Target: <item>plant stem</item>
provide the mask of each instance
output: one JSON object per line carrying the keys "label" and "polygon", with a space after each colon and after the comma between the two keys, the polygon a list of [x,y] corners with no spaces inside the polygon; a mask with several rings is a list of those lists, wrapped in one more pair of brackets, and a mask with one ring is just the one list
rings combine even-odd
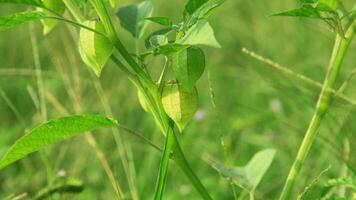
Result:
{"label": "plant stem", "polygon": [[212,198],[207,191],[203,185],[190,166],[188,162],[185,157],[181,147],[180,146],[176,132],[174,132],[174,160],[175,160],[177,164],[185,174],[204,200],[212,200]]}
{"label": "plant stem", "polygon": [[213,199],[209,195],[206,190],[189,165],[180,147],[177,139],[171,131],[174,133],[172,126],[170,126],[168,118],[163,108],[160,97],[159,91],[156,85],[132,57],[120,40],[117,35],[111,19],[102,0],[90,0],[100,18],[104,26],[109,38],[126,62],[143,82],[131,78],[130,76],[129,78],[144,95],[150,106],[156,121],[159,125],[162,131],[167,136],[164,152],[160,169],[159,184],[157,187],[157,192],[155,196],[159,199],[163,199],[163,192],[165,187],[166,177],[169,162],[168,161],[169,155],[173,146],[176,154],[177,162],[193,184],[200,193],[204,199],[209,200]]}
{"label": "plant stem", "polygon": [[315,111],[305,135],[294,162],[290,170],[282,192],[279,200],[285,200],[290,198],[293,192],[294,186],[297,178],[313,144],[314,140],[317,135],[317,132],[322,120],[324,117],[330,106],[333,94],[332,89],[339,74],[340,68],[344,59],[345,55],[354,35],[354,30],[352,24],[348,29],[344,38],[338,35],[336,37],[332,55],[326,77],[316,105]]}
{"label": "plant stem", "polygon": [[174,143],[173,132],[174,124],[171,120],[170,123],[169,127],[167,131],[165,146],[161,162],[159,174],[157,182],[155,194],[154,198],[155,200],[159,200],[163,199],[163,195],[166,184],[168,169],[169,162],[170,158],[171,150]]}

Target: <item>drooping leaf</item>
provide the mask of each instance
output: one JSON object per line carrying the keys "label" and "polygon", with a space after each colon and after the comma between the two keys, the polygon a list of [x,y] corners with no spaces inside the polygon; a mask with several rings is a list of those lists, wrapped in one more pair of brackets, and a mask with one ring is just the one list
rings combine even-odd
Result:
{"label": "drooping leaf", "polygon": [[[63,15],[65,8],[65,6],[62,0],[43,0],[43,2],[44,6],[52,11],[57,13],[59,15]],[[42,19],[41,22],[43,26],[43,34],[46,35],[53,30],[56,25],[57,25],[59,21],[54,19]],[[53,15],[53,13],[47,10],[40,8],[39,9],[47,15]]]}
{"label": "drooping leaf", "polygon": [[212,14],[213,11],[220,6],[226,1],[224,0],[210,0],[208,1],[195,10],[196,11],[192,14],[191,15],[187,23],[188,28],[189,27],[193,25],[202,19],[205,19]]}
{"label": "drooping leaf", "polygon": [[172,56],[172,65],[174,72],[175,75],[177,79],[182,86],[182,88],[188,91],[191,91],[194,87],[196,83],[202,75],[205,69],[205,57],[204,52],[199,48],[191,47],[189,48],[181,51],[177,53]]}
{"label": "drooping leaf", "polygon": [[121,26],[131,33],[133,37],[138,38],[142,36],[147,25],[147,20],[144,20],[147,18],[151,16],[153,11],[153,5],[151,0],[146,0],[138,4],[135,4],[120,8],[118,12],[115,14],[119,17],[121,25]]}
{"label": "drooping leaf", "polygon": [[269,168],[272,162],[275,155],[276,151],[272,149],[265,149],[255,154],[252,158],[247,165],[239,167],[229,167],[225,165],[211,159],[208,159],[207,162],[215,169],[225,178],[226,178],[235,184],[246,189],[250,191],[254,191],[255,190],[265,174]]}
{"label": "drooping leaf", "polygon": [[0,4],[3,3],[8,3],[19,4],[30,5],[39,7],[43,7],[43,4],[41,0],[0,0]]}
{"label": "drooping leaf", "polygon": [[35,20],[42,19],[46,17],[44,13],[43,12],[35,11],[29,11],[25,12],[17,13],[6,16],[0,17],[0,31],[2,31],[13,27],[27,22]]}
{"label": "drooping leaf", "polygon": [[188,1],[185,7],[185,13],[192,15],[190,14],[192,14],[205,3],[209,0],[188,0]]}
{"label": "drooping leaf", "polygon": [[45,199],[57,193],[61,194],[66,193],[79,193],[83,191],[84,189],[84,185],[82,181],[78,179],[72,178],[62,177],[58,177],[51,185],[44,188],[37,193],[32,199],[35,200]]}
{"label": "drooping leaf", "polygon": [[1,169],[26,156],[32,153],[50,145],[60,142],[64,140],[85,132],[105,127],[109,127],[116,126],[117,122],[111,119],[105,117],[94,115],[79,115],[73,116],[65,117],[49,121],[33,129],[28,133],[16,141],[10,148],[0,161],[0,169]]}
{"label": "drooping leaf", "polygon": [[172,20],[170,18],[164,17],[147,17],[149,18],[145,18],[145,19],[158,24],[165,26],[172,26],[173,24]]}
{"label": "drooping leaf", "polygon": [[215,37],[214,32],[208,21],[204,20],[200,20],[195,24],[186,32],[185,36],[178,40],[177,42],[178,44],[189,45],[205,45],[217,48],[221,47]]}
{"label": "drooping leaf", "polygon": [[[80,32],[80,36],[79,47],[80,54],[85,64],[94,71],[97,76],[100,76],[101,72],[105,65],[113,50],[113,45],[111,41],[107,37],[86,29],[81,28]],[[105,32],[103,25],[100,21],[87,21],[84,23],[86,26],[101,32]]]}
{"label": "drooping leaf", "polygon": [[166,35],[170,33],[173,29],[171,28],[163,28],[165,29],[161,29],[153,32],[148,36],[147,37],[145,40],[145,46],[146,48],[150,48],[151,46],[150,42],[150,38],[153,37],[157,35]]}

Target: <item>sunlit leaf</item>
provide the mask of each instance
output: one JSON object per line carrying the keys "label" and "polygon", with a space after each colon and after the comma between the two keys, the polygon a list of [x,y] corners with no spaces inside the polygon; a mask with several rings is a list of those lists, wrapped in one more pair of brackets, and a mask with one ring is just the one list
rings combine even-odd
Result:
{"label": "sunlit leaf", "polygon": [[163,45],[168,44],[168,40],[167,36],[163,35],[156,35],[150,38],[150,46],[154,47],[158,47]]}
{"label": "sunlit leaf", "polygon": [[[104,36],[89,30],[81,28],[80,33],[79,48],[80,54],[85,64],[94,71],[97,76],[100,76],[101,72],[110,56],[113,50],[113,45],[108,38]],[[100,32],[105,32],[105,29],[100,21],[88,21],[83,24]]]}
{"label": "sunlit leaf", "polygon": [[109,127],[116,126],[117,122],[111,119],[105,117],[94,115],[80,115],[74,116],[65,117],[49,121],[33,129],[14,143],[0,161],[0,170],[16,161],[21,159],[29,154],[39,150],[50,145],[60,142],[64,140],[85,132],[105,127]]}
{"label": "sunlit leaf", "polygon": [[184,45],[175,43],[172,43],[168,44],[161,46],[160,47],[156,49],[155,53],[158,54],[169,56],[176,53],[181,51],[189,47],[189,45]]}
{"label": "sunlit leaf", "polygon": [[[43,0],[43,2],[44,6],[59,15],[63,15],[65,8],[65,6],[62,0]],[[45,35],[52,31],[59,21],[54,19],[42,19],[41,22],[43,26],[43,34]],[[45,9],[40,8],[41,11],[48,15],[53,15],[53,13]]]}
{"label": "sunlit leaf", "polygon": [[115,14],[119,17],[121,25],[121,26],[131,33],[135,38],[140,38],[143,34],[148,22],[149,21],[145,20],[145,19],[151,16],[153,11],[153,5],[151,0],[147,0],[137,4],[135,4],[120,8],[118,12]]}
{"label": "sunlit leaf", "polygon": [[2,31],[13,27],[27,22],[35,20],[42,19],[46,17],[44,13],[37,11],[27,11],[29,12],[24,12],[13,14],[6,16],[0,17],[0,31]]}
{"label": "sunlit leaf", "polygon": [[209,21],[204,20],[200,20],[190,28],[186,33],[184,37],[177,41],[177,43],[185,45],[205,45],[217,48],[221,47],[219,43],[216,39],[212,28],[208,22]]}

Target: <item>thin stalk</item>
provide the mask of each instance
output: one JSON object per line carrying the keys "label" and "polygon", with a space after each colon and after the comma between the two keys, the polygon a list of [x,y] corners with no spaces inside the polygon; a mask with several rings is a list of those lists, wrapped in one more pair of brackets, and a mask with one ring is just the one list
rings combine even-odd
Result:
{"label": "thin stalk", "polygon": [[174,138],[171,136],[175,133],[173,133],[174,124],[171,120],[170,124],[169,129],[168,127],[165,145],[161,162],[159,174],[157,182],[155,194],[154,198],[155,200],[159,200],[163,199],[164,190],[166,185],[167,175],[168,171],[168,167],[170,158],[171,150],[174,143]]}
{"label": "thin stalk", "polygon": [[340,69],[346,53],[354,35],[354,30],[352,25],[348,29],[344,38],[338,35],[336,37],[332,55],[329,66],[327,74],[318,101],[316,105],[315,111],[305,135],[294,162],[290,170],[282,192],[279,200],[284,200],[289,199],[292,195],[295,183],[298,176],[302,168],[312,146],[322,120],[324,117],[330,106],[332,98],[332,93],[330,89],[334,87],[335,82],[339,74]]}
{"label": "thin stalk", "polygon": [[190,166],[184,155],[183,151],[179,143],[177,134],[178,133],[174,132],[174,148],[173,146],[174,152],[174,159],[177,164],[185,174],[204,200],[212,200],[212,198],[207,191],[203,185]]}

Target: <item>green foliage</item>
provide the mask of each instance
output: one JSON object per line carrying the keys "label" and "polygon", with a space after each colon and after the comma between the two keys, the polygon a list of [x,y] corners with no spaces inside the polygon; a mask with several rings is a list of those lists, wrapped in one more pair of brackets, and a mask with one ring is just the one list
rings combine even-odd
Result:
{"label": "green foliage", "polygon": [[172,20],[170,18],[166,17],[149,17],[145,19],[161,25],[166,26],[172,26],[173,24]]}
{"label": "green foliage", "polygon": [[115,14],[119,17],[121,25],[121,26],[131,33],[134,38],[140,38],[143,34],[147,25],[147,20],[144,20],[147,18],[151,16],[153,11],[153,5],[151,0],[147,0],[137,4],[131,5],[124,7],[120,8],[118,12]]}
{"label": "green foliage", "polygon": [[304,17],[318,19],[322,20],[330,26],[333,30],[337,32],[341,35],[343,36],[344,34],[344,27],[343,29],[341,20],[346,13],[343,13],[344,10],[342,9],[341,4],[338,0],[319,0],[315,1],[303,1],[303,3],[301,7],[287,11],[274,14],[271,16],[279,16],[300,17]]}
{"label": "green foliage", "polygon": [[0,31],[2,31],[13,27],[27,22],[35,20],[42,19],[46,17],[44,13],[43,12],[35,11],[29,11],[25,12],[17,13],[6,16],[0,17]]}
{"label": "green foliage", "polygon": [[349,188],[355,191],[356,193],[356,178],[350,177],[344,177],[342,178],[331,179],[326,182],[325,187],[331,187],[344,186]]}
{"label": "green foliage", "polygon": [[192,14],[205,3],[209,0],[188,0],[188,1],[185,7],[185,11],[184,12],[191,15]]}
{"label": "green foliage", "polygon": [[267,149],[259,152],[255,154],[249,162],[245,166],[235,167],[229,167],[225,165],[211,159],[208,159],[207,162],[224,177],[235,184],[249,191],[249,192],[253,192],[257,187],[260,182],[272,163],[275,155],[276,151],[272,149]]}
{"label": "green foliage", "polygon": [[[81,28],[80,32],[80,36],[79,47],[80,54],[84,62],[88,67],[94,71],[97,76],[100,76],[101,72],[110,56],[113,50],[113,45],[108,38],[104,36],[89,30]],[[105,32],[104,27],[100,21],[86,21],[84,24],[88,27],[100,32]]]}
{"label": "green foliage", "polygon": [[190,47],[192,48],[185,49],[175,54],[173,54],[172,59],[172,65],[174,72],[175,76],[181,85],[183,89],[188,90],[186,91],[191,91],[193,90],[196,83],[202,75],[204,71],[205,67],[205,58],[204,53],[200,48]]}
{"label": "green foliage", "polygon": [[14,162],[23,158],[29,154],[39,150],[50,145],[60,142],[82,133],[105,127],[112,127],[117,125],[117,122],[111,119],[100,116],[92,115],[79,115],[73,116],[65,117],[49,121],[33,129],[25,135],[16,141],[13,145],[2,158],[0,161],[0,169],[1,169],[13,163]]}
{"label": "green foliage", "polygon": [[192,13],[188,19],[187,23],[186,21],[186,26],[189,27],[193,25],[198,21],[202,19],[207,19],[213,12],[225,2],[225,0],[210,0],[203,4]]}
{"label": "green foliage", "polygon": [[30,5],[34,6],[43,7],[43,4],[41,0],[0,0],[0,4],[3,3],[8,3],[19,4]]}
{"label": "green foliage", "polygon": [[154,37],[158,35],[162,35],[160,36],[165,35],[165,36],[167,35],[174,30],[171,28],[165,28],[163,29],[162,29],[155,31],[150,34],[149,35],[145,40],[145,47],[148,48],[152,47],[151,44],[150,40],[153,36]]}
{"label": "green foliage", "polygon": [[[43,3],[46,8],[52,10],[50,11],[49,11],[45,9],[40,9],[47,15],[53,15],[52,11],[61,16],[64,14],[65,6],[62,0],[43,0]],[[43,25],[43,34],[46,35],[53,30],[58,23],[58,20],[52,19],[45,19],[41,20],[41,22]]]}
{"label": "green foliage", "polygon": [[214,33],[214,32],[208,21],[204,20],[200,20],[195,24],[186,32],[184,37],[183,37],[177,41],[178,44],[187,45],[205,45],[217,48],[221,47],[219,43],[216,39]]}

